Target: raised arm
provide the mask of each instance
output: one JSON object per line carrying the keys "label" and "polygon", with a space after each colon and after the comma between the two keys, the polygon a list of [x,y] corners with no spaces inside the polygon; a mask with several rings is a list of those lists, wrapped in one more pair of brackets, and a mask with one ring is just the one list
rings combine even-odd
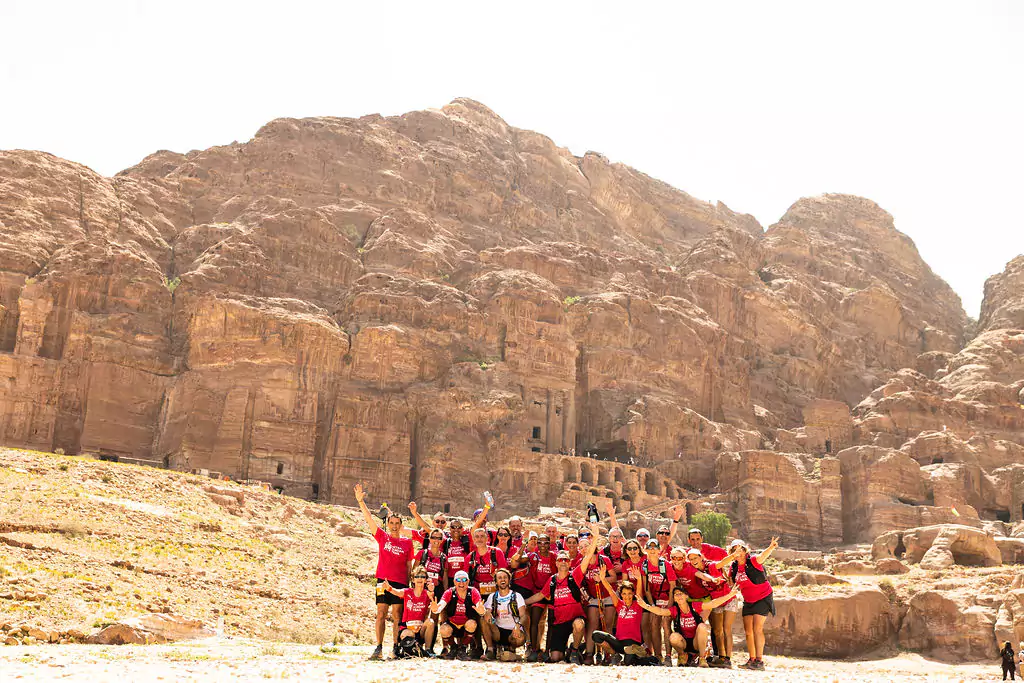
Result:
{"label": "raised arm", "polygon": [[702,619],[705,613],[710,613],[710,611],[724,604],[736,596],[738,592],[738,588],[734,586],[729,593],[713,600],[702,603]]}
{"label": "raised arm", "polygon": [[490,508],[490,503],[485,503],[482,509],[482,512],[477,518],[474,522],[469,532],[472,539],[472,532],[479,528],[483,527],[486,523],[487,516]]}
{"label": "raised arm", "polygon": [[433,527],[424,520],[419,514],[417,505],[415,502],[411,502],[407,505],[411,515],[421,529],[425,534],[429,534]]}
{"label": "raised arm", "polygon": [[648,603],[638,596],[634,598],[641,608],[656,615],[663,616],[670,616],[671,613],[670,609],[656,606]]}
{"label": "raised arm", "polygon": [[367,524],[370,529],[371,534],[375,534],[379,526],[376,520],[371,513],[365,503],[365,493],[361,484],[356,484],[354,488],[355,497]]}
{"label": "raised arm", "polygon": [[714,563],[717,569],[722,570],[727,566],[736,560],[738,556],[738,551],[734,551],[728,555],[720,560]]}
{"label": "raised arm", "polygon": [[680,518],[684,510],[683,506],[676,504],[673,509],[673,520],[669,530],[669,543],[671,543],[675,537],[678,527]]}
{"label": "raised arm", "polygon": [[767,561],[773,552],[778,546],[779,537],[773,537],[768,547],[763,550],[756,558],[759,564],[764,565],[765,561]]}
{"label": "raised arm", "polygon": [[616,517],[615,513],[615,509],[613,500],[607,499],[606,511],[609,515],[610,523],[610,529],[619,527]]}
{"label": "raised arm", "polygon": [[397,589],[393,588],[387,580],[384,580],[382,585],[385,590],[393,595],[400,598],[404,597],[404,589]]}
{"label": "raised arm", "polygon": [[620,602],[620,599],[611,585],[608,580],[606,568],[602,563],[600,570],[599,577],[600,582],[603,586],[613,601],[613,605],[617,608]]}
{"label": "raised arm", "polygon": [[582,571],[586,572],[600,542],[600,538],[599,534],[600,530],[596,523],[590,523],[591,536],[591,540],[583,557],[580,564]]}

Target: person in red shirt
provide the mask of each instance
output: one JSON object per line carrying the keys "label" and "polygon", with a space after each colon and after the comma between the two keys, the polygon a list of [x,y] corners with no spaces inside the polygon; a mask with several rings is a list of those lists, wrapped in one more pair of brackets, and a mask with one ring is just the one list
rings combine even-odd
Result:
{"label": "person in red shirt", "polygon": [[[439,599],[448,586],[448,579],[446,571],[447,560],[443,548],[445,538],[443,532],[439,529],[433,529],[428,538],[428,545],[415,555],[415,565],[417,569],[422,568],[426,571],[428,579],[427,585],[434,595],[435,599]],[[435,613],[430,616],[435,624],[426,642],[427,651],[432,652],[439,618]]]}
{"label": "person in red shirt", "polygon": [[569,636],[572,635],[574,647],[569,653],[570,662],[579,664],[581,660],[581,653],[585,647],[585,622],[582,604],[583,596],[584,572],[594,554],[599,543],[597,524],[591,526],[594,542],[589,544],[586,553],[578,566],[572,569],[569,552],[561,551],[556,557],[556,574],[534,595],[525,602],[529,606],[547,598],[551,603],[552,616],[547,639],[548,662],[557,662],[565,659]]}
{"label": "person in red shirt", "polygon": [[[482,617],[485,611],[482,597],[477,589],[470,587],[468,573],[460,570],[453,579],[454,587],[447,590],[431,610],[441,616],[440,634],[444,642],[444,650],[442,655],[449,659],[469,660],[471,656],[465,651],[477,630],[478,624],[477,614]],[[472,609],[476,614],[470,614]]]}
{"label": "person in red shirt", "polygon": [[[532,567],[531,582],[534,587],[534,593],[541,590],[549,584],[551,578],[556,572],[556,555],[551,550],[551,539],[547,534],[543,534],[538,537],[538,550],[531,559]],[[545,603],[538,600],[538,604],[533,604],[530,608],[529,624],[530,628],[530,647],[527,654],[527,662],[536,662],[539,656],[540,644],[543,639],[546,626],[545,612],[549,606]]]}
{"label": "person in red shirt", "polygon": [[516,550],[523,545],[526,540],[523,530],[523,520],[518,516],[512,516],[508,522],[508,529],[511,535],[511,539],[508,555],[514,554]]}
{"label": "person in red shirt", "polygon": [[[645,578],[644,589],[648,602],[659,607],[668,608],[671,601],[672,589],[675,585],[677,577],[671,565],[661,554],[661,549],[657,541],[652,539],[648,543],[646,549],[646,563],[641,567]],[[649,641],[653,648],[655,656],[661,657],[663,644],[666,651],[666,665],[671,666],[671,650],[668,643],[671,624],[667,618],[659,618],[652,612],[645,617],[648,629]]]}
{"label": "person in red shirt", "polygon": [[735,596],[735,591],[716,599],[706,602],[691,602],[682,587],[676,586],[673,590],[673,600],[667,614],[674,628],[668,641],[677,652],[680,666],[684,664],[708,667],[706,656],[708,644],[709,630],[707,620],[713,608],[722,604]]}
{"label": "person in red shirt", "polygon": [[613,602],[613,607],[616,611],[615,632],[614,637],[606,631],[596,631],[593,635],[594,642],[600,644],[613,655],[610,663],[615,665],[621,662],[627,665],[635,664],[640,660],[646,664],[647,653],[643,640],[642,617],[645,610],[649,610],[653,607],[637,595],[633,583],[628,579],[621,579],[618,583],[618,593],[614,590],[606,575],[602,575],[601,584],[610,595]]}
{"label": "person in red shirt", "polygon": [[662,557],[668,557],[672,549],[671,540],[674,538],[678,528],[679,520],[684,510],[681,505],[676,505],[671,509],[673,516],[673,520],[671,525],[660,525],[656,533]]}
{"label": "person in red shirt", "polygon": [[527,534],[526,542],[514,548],[512,555],[508,557],[509,567],[512,574],[512,589],[524,598],[528,598],[537,591],[533,581],[533,567],[538,549],[538,534],[532,531]]}
{"label": "person in red shirt", "polygon": [[689,547],[699,550],[704,558],[712,562],[716,562],[724,558],[729,552],[718,546],[704,542],[702,531],[695,527],[688,530],[687,537]]}
{"label": "person in red shirt", "polygon": [[702,601],[709,598],[709,593],[706,587],[697,577],[697,570],[694,565],[687,561],[687,553],[700,553],[692,548],[685,549],[678,547],[673,549],[670,560],[677,576],[677,584],[684,589],[691,601]]}
{"label": "person in red shirt", "polygon": [[470,537],[464,533],[464,525],[460,519],[453,519],[450,523],[450,536],[443,547],[446,557],[446,572],[451,586],[454,576],[458,571],[468,570],[468,558],[470,551]]}
{"label": "person in red shirt", "polygon": [[413,549],[412,540],[402,535],[402,518],[394,513],[390,514],[386,522],[388,529],[386,533],[378,526],[376,519],[370,512],[364,500],[365,494],[361,484],[357,484],[354,488],[355,497],[367,524],[378,545],[378,560],[376,572],[377,583],[376,598],[377,611],[375,627],[376,635],[376,647],[370,658],[376,660],[382,659],[382,647],[389,610],[394,639],[394,654],[398,654],[399,633],[398,628],[402,600],[386,590],[383,585],[386,580],[391,586],[399,589],[407,587],[413,559]]}
{"label": "person in red shirt", "polygon": [[[592,636],[595,631],[600,629],[604,630],[612,627],[615,612],[612,601],[601,584],[601,575],[610,573],[613,581],[618,579],[612,561],[600,548],[591,558],[585,567],[581,561],[580,566],[583,570],[586,593],[588,600],[585,606],[587,619],[586,632],[586,654],[582,663],[589,665],[594,663],[595,647]],[[591,541],[590,531],[584,536],[581,532],[581,542],[586,550]]]}
{"label": "person in red shirt", "polygon": [[[735,617],[741,607],[740,600],[731,599],[713,608],[710,617],[710,624],[716,656],[710,665],[722,668],[731,668],[732,640],[732,629]],[[707,561],[699,550],[691,547],[687,549],[686,557],[693,583],[699,586],[708,596],[705,600],[714,600],[730,593],[730,585],[717,563]]]}
{"label": "person in red shirt", "polygon": [[773,617],[776,612],[773,599],[773,590],[764,571],[764,563],[778,546],[778,538],[774,537],[766,549],[756,556],[752,555],[746,543],[738,539],[729,544],[730,554],[719,562],[720,567],[728,567],[726,574],[731,578],[743,596],[744,604],[742,610],[743,620],[747,643],[749,660],[739,668],[758,670],[764,670],[763,654],[764,642],[763,624],[770,613]]}
{"label": "person in red shirt", "polygon": [[436,598],[430,587],[426,569],[420,565],[412,573],[412,588],[398,589],[392,587],[388,581],[384,581],[385,590],[402,600],[402,616],[398,628],[400,640],[400,656],[425,656],[430,649],[433,642],[435,623],[429,617],[432,608],[437,606]]}

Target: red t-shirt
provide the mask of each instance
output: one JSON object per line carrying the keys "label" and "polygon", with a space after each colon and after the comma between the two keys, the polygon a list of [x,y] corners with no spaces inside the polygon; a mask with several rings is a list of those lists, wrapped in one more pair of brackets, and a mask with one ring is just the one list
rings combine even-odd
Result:
{"label": "red t-shirt", "polygon": [[[508,563],[505,556],[501,549],[489,545],[482,556],[476,548],[471,552],[469,561],[470,565],[475,567],[473,578],[473,585],[478,588],[485,587],[488,589],[481,592],[490,593],[495,587],[495,574],[498,568],[508,568]],[[493,551],[497,566],[492,566],[491,550]]]}
{"label": "red t-shirt", "polygon": [[[641,554],[639,562],[634,562],[624,555],[619,576],[619,581],[628,580],[634,584],[635,591],[639,594],[642,587],[642,583],[632,577],[629,571],[635,567],[642,572],[642,567],[646,562],[646,558]],[[641,578],[642,581],[642,573]]]}
{"label": "red t-shirt", "polygon": [[703,543],[699,549],[706,560],[710,562],[715,562],[719,561],[727,556],[728,552],[724,549],[718,546],[706,543]]}
{"label": "red t-shirt", "polygon": [[426,621],[430,606],[430,601],[431,593],[425,589],[419,597],[417,597],[413,588],[403,589],[403,604],[402,623],[406,623],[410,621]]}
{"label": "red t-shirt", "polygon": [[532,578],[535,590],[543,590],[549,585],[550,577],[556,573],[555,560],[556,562],[556,555],[550,551],[546,557],[538,553],[534,555],[534,560],[532,564]]}
{"label": "red t-shirt", "polygon": [[743,597],[745,603],[751,604],[768,596],[774,593],[770,584],[766,579],[763,583],[757,584],[753,583],[747,573],[750,567],[760,572],[764,571],[762,565],[752,556],[748,556],[746,566],[738,566],[738,562],[734,562],[732,566],[736,571],[734,578],[737,585]]}
{"label": "red t-shirt", "polygon": [[690,597],[696,599],[701,599],[708,596],[709,592],[699,579],[696,576],[697,569],[687,561],[679,577],[679,583]]}
{"label": "red t-shirt", "polygon": [[612,562],[606,556],[595,553],[589,564],[585,575],[586,589],[588,595],[592,598],[598,597],[599,591],[604,592],[603,586],[599,588],[600,585],[598,579],[601,565],[605,566],[607,571],[612,570]]}
{"label": "red t-shirt", "polygon": [[455,588],[450,588],[443,593],[440,602],[444,602],[446,606],[443,612],[447,613],[447,606],[453,604],[453,600],[455,605],[454,613],[448,616],[448,621],[457,626],[465,624],[468,619],[467,609],[471,609],[482,600],[480,593],[474,588],[469,588],[467,592],[466,600],[459,600]]}
{"label": "red t-shirt", "polygon": [[406,585],[409,581],[408,570],[408,562],[413,559],[413,547],[411,539],[405,537],[393,538],[379,526],[373,535],[379,546],[376,578],[394,583]]}
{"label": "red t-shirt", "polygon": [[616,638],[620,640],[633,640],[640,644],[643,640],[641,627],[643,610],[635,600],[628,607],[623,600],[619,602],[615,631]]}
{"label": "red t-shirt", "polygon": [[670,543],[661,549],[660,556],[662,557],[669,558],[673,547]]}
{"label": "red t-shirt", "polygon": [[701,623],[696,617],[692,609],[686,609],[681,611],[677,605],[673,605],[670,609],[671,617],[677,631],[687,638],[691,639],[695,636],[698,624]]}
{"label": "red t-shirt", "polygon": [[[727,581],[716,582],[708,582],[702,579],[698,579],[701,585],[708,593],[713,600],[726,595],[731,591],[731,587]],[[723,572],[717,568],[715,563],[705,563],[705,573],[714,578],[720,577],[724,577]]]}
{"label": "red t-shirt", "polygon": [[[542,587],[541,591],[548,599],[552,600],[554,613],[554,624],[560,624],[565,623],[584,616],[583,608],[580,603],[575,600],[568,585],[569,575],[565,579],[556,582],[554,598],[552,599],[550,588],[550,580]],[[578,586],[582,588],[584,578],[581,570],[578,566],[569,573]]]}
{"label": "red t-shirt", "polygon": [[444,570],[440,555],[433,555],[428,548],[417,552],[415,558],[417,564],[422,564],[427,572],[429,579],[436,585],[441,585],[441,577]]}
{"label": "red t-shirt", "polygon": [[447,573],[449,578],[453,578],[456,573],[461,570],[468,570],[468,553],[461,543],[453,541],[447,553]]}
{"label": "red t-shirt", "polygon": [[648,560],[646,571],[646,579],[652,600],[658,602],[670,600],[672,589],[675,585],[677,578],[674,568],[668,562],[664,563],[666,574],[662,575],[659,570],[659,565],[664,564],[660,561],[652,565]]}

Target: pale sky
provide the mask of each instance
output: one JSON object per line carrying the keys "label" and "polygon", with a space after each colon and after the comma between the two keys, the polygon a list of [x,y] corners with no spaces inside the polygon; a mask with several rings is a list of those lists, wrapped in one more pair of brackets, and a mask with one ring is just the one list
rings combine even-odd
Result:
{"label": "pale sky", "polygon": [[39,148],[111,175],[159,149],[184,151],[245,140],[275,117],[388,115],[442,106],[459,95],[479,100],[517,127],[537,130],[578,154],[594,149],[704,199],[723,202],[769,226],[799,197],[837,191],[870,197],[894,215],[897,227],[912,237],[928,264],[959,293],[969,314],[977,317],[984,281],[1024,248],[1024,3],[1013,0],[804,2],[447,2],[137,2],[0,0],[0,149]]}

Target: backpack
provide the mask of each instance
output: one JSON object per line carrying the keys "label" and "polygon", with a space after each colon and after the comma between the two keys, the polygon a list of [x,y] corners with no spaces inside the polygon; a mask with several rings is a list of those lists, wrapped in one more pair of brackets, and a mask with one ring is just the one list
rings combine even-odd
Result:
{"label": "backpack", "polygon": [[[551,576],[549,584],[549,592],[551,605],[551,609],[547,610],[548,614],[548,618],[549,628],[553,627],[554,623],[555,613],[554,607],[555,593],[558,581],[557,573]],[[583,592],[575,581],[571,572],[566,579],[567,585],[574,600],[578,603],[583,602]]]}
{"label": "backpack", "polygon": [[[451,589],[452,600],[445,605],[444,611],[449,618],[454,617],[459,599],[458,592],[454,589]],[[473,618],[470,612],[470,608],[473,604],[472,600],[473,592],[477,589],[470,587],[467,590],[465,599],[462,601],[466,604],[465,611],[468,618]]]}
{"label": "backpack", "polygon": [[[510,599],[509,608],[512,616],[517,624],[521,623],[519,610],[516,599],[517,595],[515,592],[510,590],[511,597]],[[490,599],[492,603],[491,609],[492,617],[496,622],[498,614],[498,601],[497,599],[498,593],[496,592],[491,594]]]}
{"label": "backpack", "polygon": [[[751,583],[757,585],[765,583],[769,580],[769,576],[767,568],[759,569],[753,566],[749,556],[745,566],[746,573]],[[731,566],[730,571],[730,577],[735,584],[739,568],[738,563],[734,561]]]}
{"label": "backpack", "polygon": [[[478,554],[475,549],[472,552],[468,572],[471,583],[475,581],[478,564]],[[494,547],[490,547],[490,564],[492,575],[497,571],[497,549]]]}
{"label": "backpack", "polygon": [[[659,557],[658,564],[658,573],[663,577],[662,588],[658,590],[660,595],[662,591],[669,591],[670,589],[667,579],[667,564],[664,557]],[[642,573],[645,578],[649,575],[649,561],[645,560],[641,568]],[[671,596],[671,592],[669,592],[669,596]]]}
{"label": "backpack", "polygon": [[[437,557],[440,561],[440,569],[438,573],[439,579],[443,577],[447,570],[447,553],[442,549],[441,553]],[[424,548],[421,552],[419,563],[419,566],[423,566],[425,569],[429,555],[429,548]]]}

